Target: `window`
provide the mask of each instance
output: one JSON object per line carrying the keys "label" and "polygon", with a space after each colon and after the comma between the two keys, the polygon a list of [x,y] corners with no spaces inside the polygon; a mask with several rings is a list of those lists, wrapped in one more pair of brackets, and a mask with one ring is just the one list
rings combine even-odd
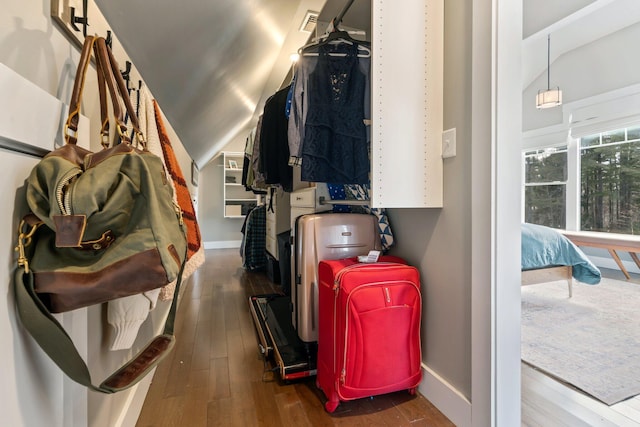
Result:
{"label": "window", "polygon": [[524,152],[525,193],[524,198],[525,211],[524,216],[525,222],[549,226],[556,228],[566,228],[566,211],[567,207],[566,198],[567,172],[567,146],[562,146]]}
{"label": "window", "polygon": [[581,229],[628,234],[640,234],[640,126],[591,135],[580,139],[580,159]]}
{"label": "window", "polygon": [[524,221],[552,227],[640,235],[640,125],[631,127],[589,135],[570,141],[568,145],[542,149],[529,149],[523,154],[524,176]]}

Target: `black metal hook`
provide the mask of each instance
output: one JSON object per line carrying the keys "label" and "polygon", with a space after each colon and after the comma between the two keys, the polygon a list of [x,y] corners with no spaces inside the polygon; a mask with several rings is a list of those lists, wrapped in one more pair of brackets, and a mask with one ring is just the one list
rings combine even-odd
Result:
{"label": "black metal hook", "polygon": [[109,49],[112,49],[112,41],[113,43],[112,36],[112,32],[109,30],[107,30],[107,35],[105,39],[105,42]]}
{"label": "black metal hook", "polygon": [[131,62],[127,60],[125,64],[125,70],[120,70],[120,72],[124,81],[125,81],[127,90],[130,90],[129,81],[130,83],[130,73],[132,64]]}
{"label": "black metal hook", "polygon": [[82,32],[85,38],[87,35],[87,27],[89,26],[87,12],[87,0],[83,0],[83,9],[82,16],[76,16],[75,7],[70,7],[70,16],[71,14],[70,23],[71,27],[76,31],[81,31],[76,24],[81,24],[83,27]]}

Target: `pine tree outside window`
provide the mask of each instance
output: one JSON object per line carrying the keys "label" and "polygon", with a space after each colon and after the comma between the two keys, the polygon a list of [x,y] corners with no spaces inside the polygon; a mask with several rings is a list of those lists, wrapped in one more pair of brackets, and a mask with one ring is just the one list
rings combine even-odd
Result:
{"label": "pine tree outside window", "polygon": [[524,217],[525,222],[563,229],[566,228],[566,211],[567,207],[566,198],[567,172],[567,146],[560,146],[524,152],[524,208],[525,206]]}
{"label": "pine tree outside window", "polygon": [[640,234],[640,126],[594,134],[580,139],[580,151],[581,229],[586,230],[627,234]]}

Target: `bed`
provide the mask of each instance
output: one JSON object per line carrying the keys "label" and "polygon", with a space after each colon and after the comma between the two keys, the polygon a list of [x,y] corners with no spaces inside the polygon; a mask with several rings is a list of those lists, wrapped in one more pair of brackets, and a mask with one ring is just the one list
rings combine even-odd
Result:
{"label": "bed", "polygon": [[572,284],[574,279],[587,284],[599,284],[601,277],[600,271],[577,246],[555,229],[534,224],[522,223],[522,266],[522,286],[561,280],[567,280],[569,296],[572,297]]}

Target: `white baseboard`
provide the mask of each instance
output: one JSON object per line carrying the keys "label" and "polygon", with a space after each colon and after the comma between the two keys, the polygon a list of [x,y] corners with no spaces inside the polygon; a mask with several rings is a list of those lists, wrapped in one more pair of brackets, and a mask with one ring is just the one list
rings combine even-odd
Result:
{"label": "white baseboard", "polygon": [[422,364],[423,375],[423,379],[419,387],[420,393],[442,412],[452,423],[459,427],[469,427],[472,425],[471,421],[471,403],[456,389],[436,373],[429,368],[424,364]]}
{"label": "white baseboard", "polygon": [[[597,267],[601,268],[605,268],[615,270],[619,270],[619,268],[615,261],[611,258],[594,256],[587,256]],[[630,261],[622,260],[622,264],[624,265],[628,272],[638,274],[640,271],[634,262]]]}
{"label": "white baseboard", "polygon": [[204,248],[207,249],[213,249],[236,248],[240,248],[241,244],[240,240],[236,241],[220,241],[204,242]]}

